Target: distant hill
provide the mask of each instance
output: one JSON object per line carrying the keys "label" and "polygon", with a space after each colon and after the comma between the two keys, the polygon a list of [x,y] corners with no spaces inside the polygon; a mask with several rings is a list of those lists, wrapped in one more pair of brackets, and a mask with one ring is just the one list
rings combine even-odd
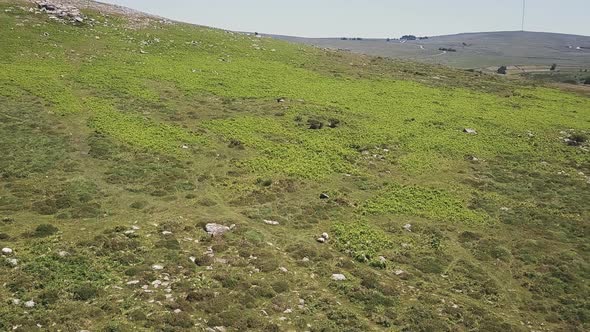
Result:
{"label": "distant hill", "polygon": [[[496,67],[502,65],[550,65],[556,62],[560,67],[577,68],[590,68],[590,37],[586,36],[536,32],[507,31],[503,32],[466,33],[453,35],[437,36],[422,40],[405,40],[393,39],[389,41],[382,39],[343,40],[339,38],[305,38],[285,36],[272,36],[276,38],[326,48],[349,50],[353,52],[379,56],[410,59],[431,63],[438,63],[460,68],[484,68],[492,66]],[[441,49],[453,48],[457,52],[446,52]]]}

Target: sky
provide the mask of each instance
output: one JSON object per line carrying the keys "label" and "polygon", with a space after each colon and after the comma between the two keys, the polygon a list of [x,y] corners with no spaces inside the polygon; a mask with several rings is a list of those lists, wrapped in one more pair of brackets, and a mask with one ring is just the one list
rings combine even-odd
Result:
{"label": "sky", "polygon": [[[352,37],[375,38],[398,37],[405,34],[412,34],[422,36],[432,36],[466,32],[503,31],[521,30],[522,12],[522,0],[255,0],[99,0],[108,3],[114,3],[175,20],[237,31],[245,31],[307,37]],[[526,13],[525,30],[574,34],[590,36],[590,24],[588,20],[590,13],[590,0],[526,0]]]}

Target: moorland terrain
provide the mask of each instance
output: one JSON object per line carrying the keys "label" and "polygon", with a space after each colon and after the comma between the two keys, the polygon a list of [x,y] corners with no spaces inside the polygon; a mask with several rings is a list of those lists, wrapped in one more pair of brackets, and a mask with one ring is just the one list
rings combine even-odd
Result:
{"label": "moorland terrain", "polygon": [[321,49],[262,37],[175,22],[86,1],[66,1],[80,8],[43,8],[28,1],[0,0],[0,248],[0,330],[29,331],[375,331],[582,331],[590,329],[590,222],[590,98],[528,81],[428,64]]}

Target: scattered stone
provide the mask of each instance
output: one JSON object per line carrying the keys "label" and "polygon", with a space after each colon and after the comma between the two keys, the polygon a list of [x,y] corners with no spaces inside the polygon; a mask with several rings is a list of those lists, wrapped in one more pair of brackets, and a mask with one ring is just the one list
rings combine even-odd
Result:
{"label": "scattered stone", "polygon": [[182,145],[181,148],[184,149],[189,149],[189,146],[187,145]]}
{"label": "scattered stone", "polygon": [[265,224],[272,225],[279,225],[279,222],[270,220],[263,220]]}
{"label": "scattered stone", "polygon": [[288,314],[292,313],[292,309],[289,308],[283,311],[284,314]]}
{"label": "scattered stone", "polygon": [[309,262],[310,261],[308,257],[304,257],[302,260],[302,262]]}
{"label": "scattered stone", "polygon": [[133,228],[131,229],[135,230],[139,230],[140,228],[140,227],[135,225],[131,227]]}
{"label": "scattered stone", "polygon": [[463,132],[471,135],[477,135],[477,134],[476,130],[469,128],[465,128],[464,130],[463,128]]}
{"label": "scattered stone", "polygon": [[152,264],[152,269],[155,270],[163,270],[164,268],[164,266],[160,264],[154,264],[153,266]]}
{"label": "scattered stone", "polygon": [[25,302],[24,305],[26,308],[31,308],[35,307],[36,303],[32,300]]}
{"label": "scattered stone", "polygon": [[148,52],[147,52],[142,49],[140,50],[140,54],[148,54]]}
{"label": "scattered stone", "polygon": [[387,260],[384,256],[379,256],[379,258],[378,258],[380,263],[383,264],[384,264],[388,261]]}
{"label": "scattered stone", "polygon": [[402,275],[406,273],[405,271],[400,269],[397,269],[393,271],[396,276],[398,276]]}
{"label": "scattered stone", "polygon": [[505,212],[511,210],[507,207],[501,207],[500,210]]}
{"label": "scattered stone", "polygon": [[130,285],[135,285],[139,283],[141,281],[137,280],[133,280],[129,281],[125,284]]}
{"label": "scattered stone", "polygon": [[162,235],[170,235],[173,233],[170,231],[164,231],[163,230]]}
{"label": "scattered stone", "polygon": [[176,309],[173,311],[176,315],[177,314],[183,311],[180,309]]}
{"label": "scattered stone", "polygon": [[7,258],[6,260],[8,264],[12,265],[13,266],[17,266],[18,264],[18,260],[14,258]]}
{"label": "scattered stone", "polygon": [[322,233],[321,237],[327,240],[329,239],[329,234],[325,232],[323,233]]}
{"label": "scattered stone", "polygon": [[411,232],[412,225],[408,223],[409,224],[405,224],[403,227],[406,231]]}
{"label": "scattered stone", "polygon": [[322,237],[321,237],[317,239],[317,242],[321,243],[325,243],[326,241],[326,239]]}
{"label": "scattered stone", "polygon": [[346,280],[346,277],[342,274],[333,274],[331,277],[332,280],[337,281],[342,281]]}
{"label": "scattered stone", "polygon": [[2,254],[7,255],[11,255],[13,253],[13,249],[9,248],[5,247],[7,248],[3,248],[2,250]]}
{"label": "scattered stone", "polygon": [[214,236],[219,236],[232,229],[229,227],[222,225],[214,223],[209,223],[205,225],[205,229],[209,235]]}
{"label": "scattered stone", "polygon": [[21,302],[21,300],[19,299],[14,298],[13,300],[12,298],[12,303],[15,305],[19,305]]}
{"label": "scattered stone", "polygon": [[319,197],[321,199],[329,199],[330,197],[329,195],[325,193],[321,193]]}
{"label": "scattered stone", "polygon": [[286,101],[286,99],[282,97],[280,98],[278,98],[277,101],[278,103],[282,103]]}
{"label": "scattered stone", "polygon": [[284,267],[279,267],[279,270],[284,273],[288,272],[288,269]]}
{"label": "scattered stone", "polygon": [[68,256],[70,254],[66,251],[62,250],[58,252],[58,256],[63,258],[64,257]]}

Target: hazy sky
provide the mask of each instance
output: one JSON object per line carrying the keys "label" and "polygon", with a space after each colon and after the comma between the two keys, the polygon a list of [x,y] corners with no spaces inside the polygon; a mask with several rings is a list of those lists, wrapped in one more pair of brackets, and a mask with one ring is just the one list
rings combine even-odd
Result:
{"label": "hazy sky", "polygon": [[[522,0],[353,0],[156,0],[102,0],[103,2],[114,3],[177,20],[238,31],[255,31],[266,33],[313,37],[398,37],[404,34],[427,35],[431,36],[464,32],[521,30]],[[527,0],[527,5],[525,30],[590,35],[590,0]]]}

